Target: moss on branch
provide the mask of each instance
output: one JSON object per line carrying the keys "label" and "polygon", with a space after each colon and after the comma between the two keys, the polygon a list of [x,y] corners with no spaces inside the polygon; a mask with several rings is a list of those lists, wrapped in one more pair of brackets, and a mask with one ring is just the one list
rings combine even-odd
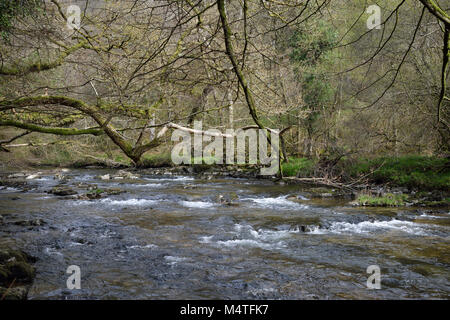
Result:
{"label": "moss on branch", "polygon": [[31,73],[43,71],[53,69],[60,66],[64,63],[66,57],[78,50],[86,46],[86,41],[81,41],[75,45],[66,49],[61,53],[57,59],[51,62],[45,63],[38,62],[27,65],[16,67],[0,66],[0,75],[16,76],[17,75],[25,75]]}
{"label": "moss on branch", "polygon": [[71,128],[49,127],[40,126],[38,125],[25,123],[12,120],[0,120],[0,126],[9,126],[19,128],[36,132],[51,134],[67,136],[72,135],[83,135],[88,134],[92,135],[97,136],[104,134],[103,130],[98,129],[94,128],[82,129]]}

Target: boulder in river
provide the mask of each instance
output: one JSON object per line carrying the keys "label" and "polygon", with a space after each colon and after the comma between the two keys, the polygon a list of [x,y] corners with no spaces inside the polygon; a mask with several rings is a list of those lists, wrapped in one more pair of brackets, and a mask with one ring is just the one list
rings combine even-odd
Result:
{"label": "boulder in river", "polygon": [[85,194],[86,197],[91,200],[98,199],[102,198],[102,197],[101,193],[97,192],[93,192]]}
{"label": "boulder in river", "polygon": [[120,170],[115,174],[113,175],[113,179],[127,179],[134,180],[139,178],[139,176],[137,174],[129,172],[130,171]]}
{"label": "boulder in river", "polygon": [[98,177],[102,180],[110,180],[111,178],[109,174],[105,174],[107,175],[100,176]]}
{"label": "boulder in river", "polygon": [[38,172],[34,174],[32,174],[26,177],[27,180],[31,180],[34,179],[39,178],[42,173],[43,172]]}
{"label": "boulder in river", "polygon": [[8,175],[9,180],[10,179],[24,178],[28,175],[25,173],[13,173],[15,174]]}
{"label": "boulder in river", "polygon": [[49,193],[59,196],[67,196],[79,194],[76,191],[66,186],[57,186],[53,188],[52,189]]}

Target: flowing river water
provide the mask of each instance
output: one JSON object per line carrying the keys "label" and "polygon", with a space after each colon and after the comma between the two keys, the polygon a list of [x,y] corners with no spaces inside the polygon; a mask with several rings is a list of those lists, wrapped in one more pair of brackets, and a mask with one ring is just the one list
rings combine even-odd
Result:
{"label": "flowing river water", "polygon": [[[189,176],[159,176],[143,174],[135,180],[101,180],[95,177],[114,170],[70,170],[67,185],[81,193],[82,184],[95,184],[100,188],[119,188],[127,192],[94,200],[62,199],[46,192],[61,182],[48,173],[30,182],[31,189],[25,191],[9,187],[0,187],[0,214],[8,221],[41,219],[46,223],[41,226],[24,227],[9,222],[0,227],[0,244],[19,247],[37,258],[35,280],[29,292],[29,299],[414,299],[448,299],[450,295],[450,212],[431,213],[412,208],[369,208],[351,207],[346,200],[313,200],[304,186],[278,184],[268,180],[224,178],[205,180]],[[81,290],[70,290],[66,288],[67,267],[75,264],[81,268]],[[377,264],[381,270],[381,290],[368,290],[366,283],[369,275],[366,268]],[[223,203],[222,199],[232,199],[232,205]]]}

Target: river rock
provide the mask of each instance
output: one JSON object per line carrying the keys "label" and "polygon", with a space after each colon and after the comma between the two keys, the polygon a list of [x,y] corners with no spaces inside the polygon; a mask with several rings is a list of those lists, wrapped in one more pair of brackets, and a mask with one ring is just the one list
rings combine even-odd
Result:
{"label": "river rock", "polygon": [[107,175],[100,176],[98,177],[102,180],[110,180],[111,179],[110,174],[105,174]]}
{"label": "river rock", "polygon": [[90,184],[87,188],[88,191],[90,191],[98,189],[98,186],[95,184],[91,185]]}
{"label": "river rock", "polygon": [[11,179],[23,178],[27,176],[27,174],[25,173],[17,173],[9,175],[8,174],[8,178]]}
{"label": "river rock", "polygon": [[218,195],[217,198],[217,202],[218,202],[223,205],[232,206],[239,206],[239,203],[232,201],[237,199],[238,198],[234,198],[233,195],[228,195],[226,196],[222,195]]}
{"label": "river rock", "polygon": [[53,179],[63,181],[67,181],[71,179],[71,177],[69,176],[64,175],[60,173],[57,173],[55,174]]}
{"label": "river rock", "polygon": [[123,170],[119,170],[113,177],[115,179],[127,179],[134,180],[139,178],[139,176],[128,171]]}
{"label": "river rock", "polygon": [[101,193],[97,192],[92,192],[94,193],[89,193],[85,194],[86,197],[91,200],[98,199],[102,198],[102,197]]}
{"label": "river rock", "polygon": [[41,226],[45,224],[45,221],[41,219],[35,219],[33,220],[21,220],[14,222],[15,225],[24,226]]}
{"label": "river rock", "polygon": [[116,195],[124,193],[128,192],[127,191],[117,188],[108,188],[110,189],[105,189],[104,192],[108,195]]}
{"label": "river rock", "polygon": [[66,186],[56,186],[49,192],[52,194],[59,196],[67,196],[79,194],[76,191]]}
{"label": "river rock", "polygon": [[30,180],[35,179],[41,176],[42,174],[42,172],[38,172],[34,174],[32,174],[26,177],[27,180]]}
{"label": "river rock", "polygon": [[352,200],[354,201],[349,202],[349,205],[355,207],[360,206],[360,203],[356,200]]}
{"label": "river rock", "polygon": [[78,182],[80,183],[76,183],[75,185],[77,188],[84,189],[92,190],[97,189],[97,185],[93,184],[84,183],[82,182]]}

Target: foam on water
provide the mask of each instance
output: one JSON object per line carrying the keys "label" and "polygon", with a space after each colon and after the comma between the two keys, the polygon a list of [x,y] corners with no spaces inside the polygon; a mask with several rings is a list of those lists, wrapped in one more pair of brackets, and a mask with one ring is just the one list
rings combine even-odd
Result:
{"label": "foam on water", "polygon": [[291,201],[287,199],[287,196],[279,196],[279,197],[257,198],[244,198],[240,200],[247,201],[251,201],[257,205],[258,206],[263,208],[286,209],[303,209],[308,208],[308,206],[303,204],[301,204]]}
{"label": "foam on water", "polygon": [[132,198],[134,199],[121,200],[103,199],[95,201],[90,201],[86,200],[76,201],[75,204],[82,205],[96,205],[100,203],[107,205],[116,206],[141,206],[152,205],[158,203],[158,201],[156,200],[144,199],[136,199]]}
{"label": "foam on water", "polygon": [[144,178],[145,180],[152,181],[191,181],[196,179],[194,177],[186,176],[175,176],[172,178]]}
{"label": "foam on water", "polygon": [[435,219],[444,218],[448,218],[449,213],[440,215],[432,215],[424,213],[418,217],[422,218]]}
{"label": "foam on water", "polygon": [[155,204],[159,201],[155,200],[143,199],[133,199],[121,200],[102,199],[100,202],[112,205],[123,206],[142,206]]}
{"label": "foam on water", "polygon": [[290,237],[294,233],[299,233],[300,231],[298,227],[292,229],[286,230],[277,230],[261,229],[255,230],[251,225],[236,224],[234,228],[238,234],[246,235],[250,235],[252,238],[261,240],[266,241],[275,241],[281,239]]}
{"label": "foam on water", "polygon": [[203,236],[201,237],[200,238],[200,243],[211,243],[214,236]]}
{"label": "foam on water", "polygon": [[364,221],[359,223],[337,222],[332,223],[328,229],[321,229],[318,227],[314,228],[308,233],[313,234],[325,234],[329,233],[342,234],[354,233],[359,234],[368,234],[377,232],[396,231],[402,232],[404,233],[423,236],[428,234],[426,233],[423,225],[408,221],[394,220],[387,221]]}
{"label": "foam on water", "polygon": [[52,248],[48,247],[47,246],[44,250],[45,253],[49,255],[63,256],[63,254]]}
{"label": "foam on water", "polygon": [[[217,244],[221,246],[230,247],[237,247],[241,246],[250,247],[257,247],[265,249],[272,249],[276,247],[276,245],[275,244],[265,243],[260,241],[249,239],[238,239],[236,240],[218,241]],[[282,243],[278,244],[282,246]]]}
{"label": "foam on water", "polygon": [[[165,186],[165,184],[161,183],[148,183],[146,184],[125,184],[127,188],[161,188]],[[117,183],[116,185],[120,186],[124,184],[121,184]]]}
{"label": "foam on water", "polygon": [[4,188],[0,188],[0,191],[3,192],[16,192],[20,191],[20,189],[12,187],[2,187]]}
{"label": "foam on water", "polygon": [[283,240],[292,236],[292,234],[301,232],[296,228],[289,230],[275,230],[261,229],[255,230],[252,226],[243,224],[235,224],[233,233],[240,239],[225,240],[213,241],[214,236],[204,236],[200,238],[200,243],[210,243],[231,248],[240,247],[255,247],[269,250],[273,250],[285,248],[286,244]]}
{"label": "foam on water", "polygon": [[129,246],[128,249],[149,249],[156,248],[159,246],[152,244],[148,244],[143,246],[141,245],[137,245]]}
{"label": "foam on water", "polygon": [[186,207],[191,208],[209,208],[214,206],[215,204],[210,202],[200,201],[181,201],[180,204]]}
{"label": "foam on water", "polygon": [[188,259],[184,257],[170,256],[164,256],[164,258],[167,262],[168,264],[173,265],[178,264],[176,263],[182,262],[188,260]]}

